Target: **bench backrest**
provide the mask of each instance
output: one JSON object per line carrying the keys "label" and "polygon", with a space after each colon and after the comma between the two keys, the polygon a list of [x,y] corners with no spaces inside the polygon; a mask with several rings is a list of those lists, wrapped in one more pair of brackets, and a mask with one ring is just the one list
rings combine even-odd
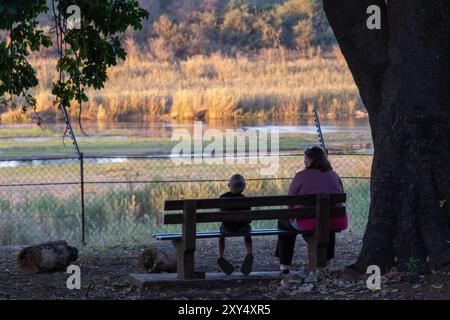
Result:
{"label": "bench backrest", "polygon": [[[196,223],[224,222],[231,221],[262,220],[273,220],[283,218],[312,218],[317,216],[317,208],[322,201],[322,207],[327,208],[328,212],[327,216],[334,217],[345,215],[345,208],[342,204],[346,202],[346,194],[342,193],[340,194],[308,195],[294,196],[275,196],[253,197],[234,198],[202,199],[170,200],[165,202],[164,211],[176,211],[183,210],[183,213],[173,214],[166,214],[164,217],[164,224],[183,224],[185,215],[189,212],[194,213]],[[266,208],[246,211],[227,211],[227,209],[234,209],[244,207],[264,207]],[[221,209],[221,211],[201,212],[196,211],[206,209]],[[280,209],[279,206],[289,206],[291,208]],[[300,206],[302,207],[292,208],[291,206]]]}

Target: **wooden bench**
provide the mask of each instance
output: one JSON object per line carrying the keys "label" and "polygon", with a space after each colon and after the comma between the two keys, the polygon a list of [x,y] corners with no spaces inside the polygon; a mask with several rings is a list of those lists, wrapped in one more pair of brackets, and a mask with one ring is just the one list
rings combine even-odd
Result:
{"label": "wooden bench", "polygon": [[[184,280],[199,278],[205,275],[195,272],[195,266],[194,255],[196,247],[196,239],[217,238],[223,235],[219,232],[197,232],[197,223],[203,223],[266,220],[273,220],[293,218],[316,218],[316,228],[314,232],[308,233],[306,238],[308,246],[309,264],[310,269],[326,266],[326,247],[329,241],[329,217],[337,217],[345,215],[345,209],[343,205],[346,201],[346,194],[326,194],[324,195],[283,196],[248,197],[242,198],[200,199],[173,200],[165,202],[164,211],[184,211],[180,213],[165,213],[164,218],[164,225],[182,225],[182,233],[166,233],[153,235],[158,240],[171,240],[176,249],[177,255],[177,279]],[[251,232],[251,236],[263,236],[287,234],[296,234],[297,232],[274,228],[276,229],[258,229]],[[234,209],[242,207],[253,208],[257,207],[257,209],[242,211],[234,211],[226,209]],[[199,211],[197,210],[220,209],[223,211]],[[302,208],[290,208],[300,204]]]}

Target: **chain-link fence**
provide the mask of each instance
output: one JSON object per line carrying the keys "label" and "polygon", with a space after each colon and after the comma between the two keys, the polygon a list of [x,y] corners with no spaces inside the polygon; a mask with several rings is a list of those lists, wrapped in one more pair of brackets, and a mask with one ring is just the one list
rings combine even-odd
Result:
{"label": "chain-link fence", "polygon": [[[259,162],[253,163],[247,159],[233,158],[232,163],[226,159],[226,164],[202,159],[193,163],[176,164],[177,160],[187,160],[168,157],[107,157],[101,158],[89,157],[71,158],[0,161],[0,245],[25,244],[58,239],[63,239],[73,243],[83,243],[95,246],[145,243],[151,241],[152,232],[173,231],[176,227],[162,225],[163,201],[170,199],[193,198],[214,198],[227,191],[227,182],[230,176],[236,173],[242,173],[247,179],[246,195],[275,195],[286,194],[293,175],[303,167],[303,155],[297,154],[280,155],[270,163],[279,165],[276,175],[264,176],[260,170],[270,165]],[[348,206],[350,217],[350,230],[355,233],[362,233],[366,223],[369,204],[369,184],[372,155],[348,155],[330,155],[331,163],[342,179],[348,196]],[[254,222],[254,227],[268,227],[276,225],[274,221]],[[211,230],[216,225],[199,225],[200,230]]]}

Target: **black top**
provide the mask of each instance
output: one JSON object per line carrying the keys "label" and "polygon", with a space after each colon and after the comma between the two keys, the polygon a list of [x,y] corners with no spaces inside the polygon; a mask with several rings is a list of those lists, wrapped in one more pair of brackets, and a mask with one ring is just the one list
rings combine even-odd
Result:
{"label": "black top", "polygon": [[[251,223],[250,219],[248,222],[244,221],[234,222],[224,222],[223,225],[226,229],[236,231],[241,229]],[[226,192],[219,197],[222,198],[241,198],[246,196],[244,194],[238,193]],[[251,207],[241,207],[237,208],[221,209],[221,211],[234,211],[251,210]]]}

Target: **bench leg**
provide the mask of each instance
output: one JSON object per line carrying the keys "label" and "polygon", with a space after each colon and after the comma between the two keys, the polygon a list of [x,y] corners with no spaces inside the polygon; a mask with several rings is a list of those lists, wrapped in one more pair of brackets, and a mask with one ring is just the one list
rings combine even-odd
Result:
{"label": "bench leg", "polygon": [[322,268],[326,267],[327,261],[327,248],[329,243],[330,199],[329,195],[317,195],[316,212],[316,228],[313,234],[307,236],[309,260],[309,269],[314,270],[318,268]]}
{"label": "bench leg", "polygon": [[317,267],[320,268],[325,268],[327,265],[327,246],[325,245],[318,245],[316,250],[317,262]]}
{"label": "bench leg", "polygon": [[326,267],[327,263],[327,245],[319,245],[313,234],[309,235],[305,235],[305,239],[307,243],[308,247],[308,258],[309,262],[308,265],[308,269],[312,271],[318,268],[322,268]]}
{"label": "bench leg", "polygon": [[194,265],[195,265],[194,261],[194,257],[195,251],[188,251],[184,249],[181,240],[174,240],[172,242],[176,250],[177,262],[177,278],[180,280],[193,279],[195,278]]}

